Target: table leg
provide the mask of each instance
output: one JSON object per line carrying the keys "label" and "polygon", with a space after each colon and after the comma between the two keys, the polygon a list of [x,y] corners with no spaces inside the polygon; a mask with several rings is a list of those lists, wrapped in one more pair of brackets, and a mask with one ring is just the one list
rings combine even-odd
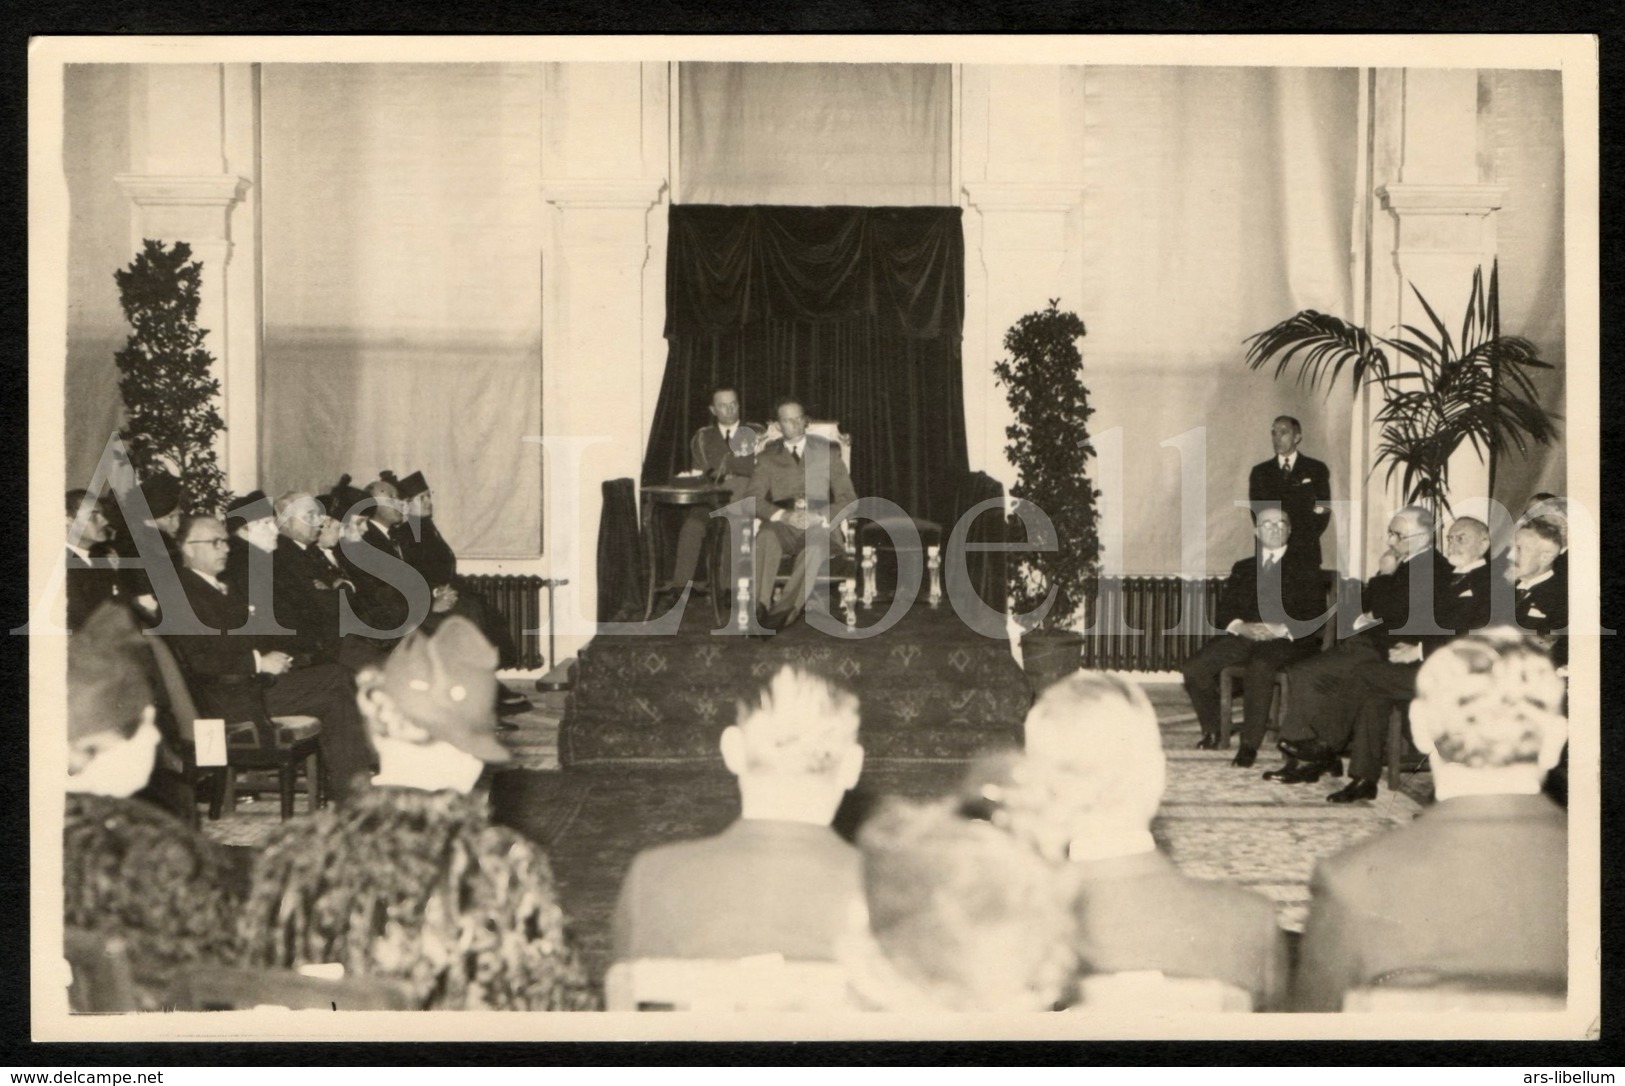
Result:
{"label": "table leg", "polygon": [[646,602],[643,620],[648,621],[651,617],[656,595],[656,581],[658,573],[658,553],[656,549],[654,505],[649,493],[646,489],[642,495],[642,534],[646,560]]}

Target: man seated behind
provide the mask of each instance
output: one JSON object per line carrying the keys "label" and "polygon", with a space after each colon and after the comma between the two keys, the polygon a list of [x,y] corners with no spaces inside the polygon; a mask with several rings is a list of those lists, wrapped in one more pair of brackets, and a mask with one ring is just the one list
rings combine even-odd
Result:
{"label": "man seated behind", "polygon": [[[813,530],[826,533],[828,554],[838,552],[838,535],[830,529],[830,519],[857,498],[837,443],[807,433],[807,418],[801,404],[791,397],[780,402],[776,413],[783,437],[769,443],[760,453],[746,494],[756,499],[756,515],[761,523],[755,546],[755,604],[759,623],[770,630],[781,629],[799,617],[813,586],[816,569],[808,569],[808,538]],[[781,558],[787,555],[794,559],[790,576],[776,604],[771,598]]]}
{"label": "man seated behind", "polygon": [[1311,885],[1312,906],[1300,949],[1294,1001],[1300,1011],[1339,1011],[1346,992],[1400,972],[1417,971],[1491,983],[1535,978],[1559,986],[1567,976],[1567,825],[1565,812],[1539,793],[1543,776],[1557,762],[1568,728],[1561,711],[1565,687],[1542,650],[1510,627],[1493,627],[1450,643],[1422,664],[1410,715],[1416,744],[1431,755],[1437,802],[1408,825],[1379,835],[1318,863]]}
{"label": "man seated behind", "polygon": [[1267,726],[1277,672],[1319,649],[1318,624],[1311,622],[1325,611],[1326,595],[1322,576],[1309,552],[1288,549],[1292,528],[1288,514],[1280,508],[1258,511],[1254,534],[1258,542],[1254,555],[1236,562],[1222,589],[1217,608],[1216,625],[1227,632],[1206,645],[1183,666],[1184,685],[1202,728],[1201,749],[1218,749],[1221,732],[1219,687],[1221,670],[1230,666],[1244,666],[1244,717],[1239,750],[1232,764],[1245,768],[1253,765]]}
{"label": "man seated behind", "polygon": [[858,852],[829,827],[844,794],[857,783],[863,761],[857,699],[814,676],[786,665],[752,706],[740,703],[738,723],[722,733],[721,750],[725,764],[738,780],[742,817],[716,837],[655,847],[637,855],[625,877],[613,919],[614,959],[669,958],[732,958],[775,953],[792,960],[833,960],[837,937],[861,889]]}
{"label": "man seated behind", "polygon": [[1376,799],[1390,712],[1414,697],[1417,672],[1423,658],[1455,637],[1489,625],[1491,613],[1491,571],[1488,561],[1490,534],[1486,524],[1472,517],[1458,517],[1446,534],[1446,556],[1452,564],[1453,574],[1438,623],[1450,633],[1397,640],[1389,649],[1387,660],[1368,660],[1349,675],[1347,697],[1357,708],[1349,749],[1349,784],[1337,795],[1349,800]]}
{"label": "man seated behind", "polygon": [[65,926],[125,940],[142,1009],[156,1009],[175,968],[202,960],[230,964],[238,957],[235,924],[240,905],[239,874],[224,848],[202,837],[172,815],[131,797],[147,784],[160,740],[145,657],[148,651],[127,608],[108,602],[93,612],[69,643],[67,724],[69,752],[63,851]]}
{"label": "man seated behind", "polygon": [[399,981],[422,1009],[537,1010],[594,1009],[596,1002],[569,936],[549,861],[542,851],[509,829],[491,825],[483,798],[471,794],[484,766],[510,760],[494,735],[495,651],[471,623],[453,615],[433,635],[413,632],[394,650],[383,668],[359,675],[360,698],[381,768],[374,782],[347,805],[284,824],[258,859],[241,929],[249,963],[285,968],[336,962],[349,974]]}
{"label": "man seated behind", "polygon": [[1214,978],[1250,994],[1256,1010],[1276,1009],[1284,1000],[1288,982],[1286,942],[1268,898],[1233,885],[1187,877],[1157,847],[1150,830],[1166,783],[1166,760],[1155,710],[1137,685],[1104,673],[1083,671],[1049,688],[1035,703],[1025,722],[1025,756],[996,756],[973,767],[963,793],[969,805],[984,805],[993,820],[1070,870],[1080,966],[1086,974],[1158,971],[1169,977]]}

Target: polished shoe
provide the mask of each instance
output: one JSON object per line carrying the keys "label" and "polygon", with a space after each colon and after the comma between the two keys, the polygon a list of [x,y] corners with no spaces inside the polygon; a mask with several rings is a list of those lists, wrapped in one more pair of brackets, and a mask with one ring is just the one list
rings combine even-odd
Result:
{"label": "polished shoe", "polygon": [[1361,801],[1375,800],[1378,796],[1378,781],[1360,778],[1353,778],[1348,785],[1341,790],[1328,796],[1326,801],[1337,804],[1345,804]]}
{"label": "polished shoe", "polygon": [[1241,768],[1250,768],[1254,766],[1258,752],[1256,748],[1242,743],[1232,761],[1232,765]]}
{"label": "polished shoe", "polygon": [[1287,775],[1295,773],[1302,764],[1295,758],[1288,756],[1285,762],[1275,769],[1266,771],[1261,775],[1263,780],[1286,780]]}
{"label": "polished shoe", "polygon": [[1340,758],[1335,758],[1328,762],[1304,762],[1289,770],[1283,770],[1274,778],[1282,783],[1291,784],[1316,783],[1324,775],[1329,774],[1334,777],[1342,776],[1342,764]]}
{"label": "polished shoe", "polygon": [[504,689],[499,695],[496,711],[500,714],[509,714],[529,711],[533,706],[529,699],[523,695]]}
{"label": "polished shoe", "polygon": [[1220,749],[1220,740],[1218,735],[1208,733],[1204,733],[1194,749],[1203,750],[1216,750]]}
{"label": "polished shoe", "polygon": [[1305,762],[1322,761],[1329,761],[1334,753],[1316,736],[1300,740],[1281,739],[1278,743],[1278,749],[1289,756]]}

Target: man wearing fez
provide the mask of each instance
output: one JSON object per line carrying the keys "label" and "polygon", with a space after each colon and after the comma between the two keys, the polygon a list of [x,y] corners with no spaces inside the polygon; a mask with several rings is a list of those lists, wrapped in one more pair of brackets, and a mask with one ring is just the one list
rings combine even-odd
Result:
{"label": "man wearing fez", "polygon": [[172,815],[132,797],[147,785],[160,741],[148,672],[148,649],[127,609],[106,603],[93,612],[69,642],[67,736],[69,747],[63,850],[64,924],[69,929],[122,938],[127,945],[141,1009],[157,1009],[174,969],[202,960],[230,964],[237,958],[236,921],[240,907],[237,869],[224,848],[202,837]]}
{"label": "man wearing fez", "polygon": [[[690,463],[692,469],[701,472],[707,482],[728,486],[730,504],[742,498],[747,492],[756,463],[754,453],[739,454],[733,450],[732,443],[740,425],[740,402],[737,390],[731,387],[722,387],[713,391],[708,408],[713,421],[695,432],[690,443]],[[673,578],[662,590],[679,592],[694,578],[711,512],[710,508],[698,506],[689,510],[679,531]]]}
{"label": "man wearing fez", "polygon": [[[830,518],[857,499],[838,444],[807,432],[807,418],[800,402],[790,397],[779,402],[776,415],[783,436],[769,443],[759,455],[746,494],[756,499],[755,514],[761,523],[755,544],[755,606],[759,624],[771,631],[784,628],[798,619],[812,589],[816,570],[808,569],[808,537],[813,530],[826,534],[828,554],[839,553],[839,534],[830,529]],[[793,560],[790,576],[776,604],[770,602],[781,559],[788,554]]]}
{"label": "man wearing fez", "polygon": [[1295,417],[1281,415],[1273,421],[1270,433],[1276,455],[1252,468],[1249,477],[1249,502],[1255,514],[1266,505],[1279,507],[1287,513],[1293,530],[1289,548],[1309,559],[1315,568],[1321,564],[1320,538],[1330,520],[1330,476],[1327,464],[1298,452],[1302,439],[1301,425]]}
{"label": "man wearing fez", "polygon": [[509,829],[492,825],[476,785],[486,765],[504,764],[511,757],[494,736],[495,651],[468,621],[452,615],[432,635],[417,630],[404,638],[381,669],[369,669],[358,676],[359,698],[381,769],[374,781],[345,805],[283,824],[255,863],[242,929],[249,963],[280,968],[337,963],[347,974],[397,981],[423,1010],[588,1010],[597,1003],[568,931],[546,853]]}
{"label": "man wearing fez", "polygon": [[1375,836],[1317,864],[1311,884],[1312,906],[1302,939],[1294,985],[1297,1010],[1339,1012],[1346,992],[1406,970],[1561,993],[1567,977],[1567,822],[1565,812],[1539,793],[1543,776],[1557,761],[1568,729],[1562,710],[1565,688],[1544,652],[1511,627],[1492,627],[1452,642],[1430,655],[1418,673],[1410,715],[1416,744],[1431,757],[1437,801],[1410,824]]}
{"label": "man wearing fez", "polygon": [[[1349,696],[1349,678],[1362,664],[1386,660],[1392,647],[1415,634],[1432,631],[1446,614],[1453,574],[1449,561],[1433,547],[1434,523],[1431,512],[1421,506],[1406,506],[1391,518],[1387,533],[1388,548],[1379,558],[1379,572],[1365,584],[1362,594],[1363,612],[1353,621],[1355,632],[1331,649],[1293,665],[1288,672],[1291,696],[1280,717],[1280,746],[1288,758],[1281,768],[1264,773],[1265,778],[1288,783],[1312,783],[1328,772],[1337,777],[1342,771],[1341,753],[1351,737],[1358,707]],[[1328,800],[1338,804],[1371,798],[1368,787],[1334,793]]]}
{"label": "man wearing fez", "polygon": [[1244,717],[1239,750],[1232,763],[1243,768],[1252,766],[1265,733],[1277,672],[1319,649],[1318,618],[1326,609],[1326,595],[1321,573],[1307,553],[1290,549],[1291,521],[1283,509],[1269,507],[1257,513],[1255,554],[1236,562],[1223,586],[1217,608],[1216,625],[1226,632],[1206,645],[1182,667],[1184,684],[1203,731],[1199,749],[1218,749],[1221,732],[1219,687],[1221,670],[1232,665],[1244,667]]}
{"label": "man wearing fez", "polygon": [[[371,758],[354,698],[355,689],[350,671],[334,663],[310,663],[295,656],[296,644],[290,633],[261,633],[242,629],[250,623],[250,601],[224,579],[229,539],[223,524],[214,517],[200,516],[183,520],[179,540],[183,563],[179,580],[194,617],[201,625],[199,632],[173,635],[167,639],[186,669],[202,715],[222,717],[229,723],[252,720],[261,731],[262,743],[273,740],[271,716],[310,715],[321,720],[320,744],[333,796],[342,801],[349,793],[354,775],[367,773]],[[256,492],[232,509],[246,531],[260,540],[247,545],[268,552],[275,546],[275,523],[264,495]]]}

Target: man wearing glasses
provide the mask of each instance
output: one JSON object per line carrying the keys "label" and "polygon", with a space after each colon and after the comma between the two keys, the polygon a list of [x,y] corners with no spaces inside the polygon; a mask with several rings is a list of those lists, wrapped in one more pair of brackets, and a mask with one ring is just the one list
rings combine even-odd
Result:
{"label": "man wearing glasses", "polygon": [[[1392,517],[1387,534],[1388,547],[1379,560],[1379,569],[1362,590],[1363,613],[1353,623],[1354,634],[1344,638],[1331,650],[1294,665],[1287,671],[1289,694],[1280,724],[1280,747],[1287,756],[1285,765],[1263,776],[1286,783],[1313,783],[1325,774],[1341,776],[1341,754],[1351,738],[1359,707],[1350,687],[1352,675],[1364,665],[1389,660],[1390,651],[1401,641],[1420,641],[1420,635],[1446,632],[1438,624],[1448,614],[1453,574],[1451,563],[1433,547],[1434,523],[1430,511],[1418,506],[1406,506]],[[1339,803],[1375,799],[1375,781],[1366,781],[1328,796],[1329,801]]]}
{"label": "man wearing glasses", "polygon": [[223,580],[231,540],[222,522],[214,517],[198,516],[183,520],[177,538],[183,564],[178,576],[193,615],[208,632],[165,636],[168,643],[181,659],[202,715],[222,717],[230,724],[249,720],[268,729],[270,716],[311,715],[322,721],[320,744],[334,798],[342,801],[349,792],[353,776],[368,771],[372,756],[355,700],[355,686],[350,672],[336,664],[327,663],[296,667],[294,656],[271,647],[272,640],[240,630],[250,621],[249,603]]}

